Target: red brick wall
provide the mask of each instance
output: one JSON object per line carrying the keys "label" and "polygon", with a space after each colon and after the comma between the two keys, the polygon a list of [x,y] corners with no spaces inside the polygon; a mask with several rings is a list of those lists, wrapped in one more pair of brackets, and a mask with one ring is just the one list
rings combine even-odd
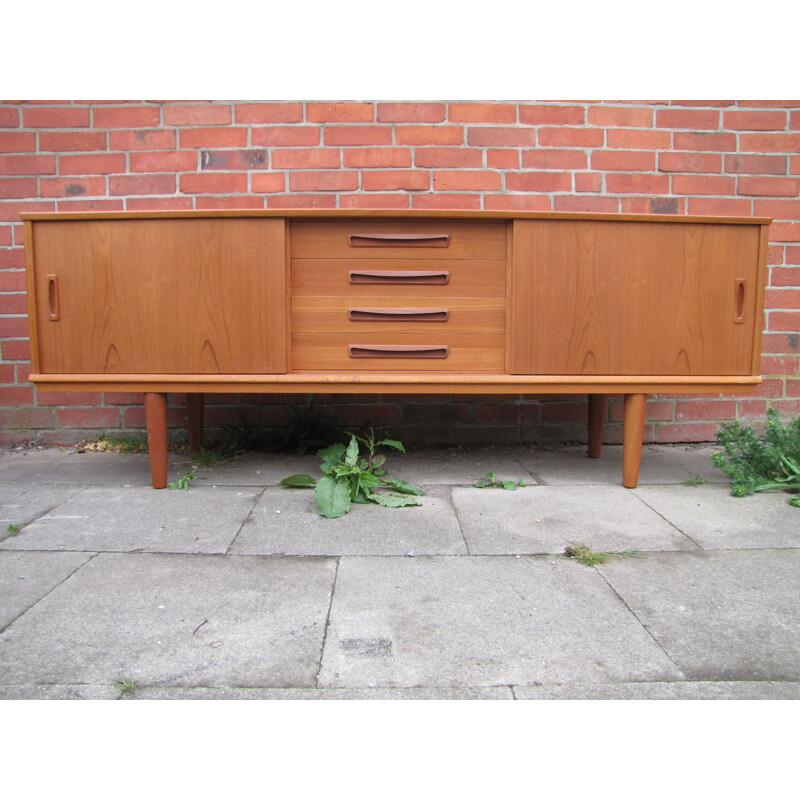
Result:
{"label": "red brick wall", "polygon": [[[648,403],[647,441],[712,441],[720,420],[762,418],[768,404],[791,416],[800,411],[800,101],[442,102],[198,102],[0,101],[0,444],[29,440],[68,443],[105,431],[142,427],[141,395],[92,392],[39,394],[26,380],[30,369],[20,211],[246,208],[372,208],[507,209],[772,216],[762,387],[750,396],[655,396]],[[512,397],[477,398],[371,397],[337,395],[317,399],[346,423],[388,425],[409,441],[484,443],[577,438],[584,436],[585,399],[547,396],[538,401]],[[209,396],[208,425],[235,422],[245,408],[255,405],[266,423],[281,427],[290,419],[285,397]],[[620,439],[621,403],[610,402],[607,440]],[[171,425],[186,424],[180,395],[171,398]]]}

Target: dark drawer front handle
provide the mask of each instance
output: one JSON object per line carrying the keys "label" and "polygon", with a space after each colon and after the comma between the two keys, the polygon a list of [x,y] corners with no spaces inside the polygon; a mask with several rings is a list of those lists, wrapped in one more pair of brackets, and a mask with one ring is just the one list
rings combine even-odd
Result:
{"label": "dark drawer front handle", "polygon": [[448,247],[450,238],[450,234],[420,233],[355,233],[348,236],[349,247]]}
{"label": "dark drawer front handle", "polygon": [[745,320],[745,292],[746,280],[741,278],[735,280],[734,314],[734,324],[742,324]]}
{"label": "dark drawer front handle", "polygon": [[447,358],[450,346],[400,345],[349,345],[348,350],[350,358]]}
{"label": "dark drawer front handle", "polygon": [[408,270],[393,271],[381,270],[348,271],[348,279],[350,284],[378,284],[401,285],[445,285],[449,283],[449,271],[430,271]]}
{"label": "dark drawer front handle", "polygon": [[58,321],[60,317],[58,283],[58,279],[57,275],[47,275],[48,285],[49,319],[52,321]]}
{"label": "dark drawer front handle", "polygon": [[347,310],[350,321],[393,321],[424,322],[446,322],[449,317],[449,309],[416,309],[394,308],[352,308]]}

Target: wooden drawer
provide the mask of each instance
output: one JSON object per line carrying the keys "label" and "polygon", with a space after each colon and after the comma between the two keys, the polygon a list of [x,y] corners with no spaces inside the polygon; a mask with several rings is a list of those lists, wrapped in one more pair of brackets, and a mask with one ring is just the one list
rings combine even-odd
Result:
{"label": "wooden drawer", "polygon": [[475,259],[492,260],[506,260],[508,225],[504,222],[486,222],[442,220],[370,219],[353,218],[345,220],[292,220],[291,225],[291,255],[293,259],[342,258],[359,260],[381,258],[424,259],[440,261]]}
{"label": "wooden drawer", "polygon": [[292,337],[292,353],[293,371],[390,372],[471,372],[502,373],[504,369],[504,335],[439,334],[323,333],[295,333]]}
{"label": "wooden drawer", "polygon": [[393,295],[364,298],[367,302],[359,302],[359,298],[319,297],[295,297],[292,304],[292,330],[296,333],[307,332],[380,333],[430,333],[435,334],[470,333],[501,334],[505,332],[506,309],[504,299],[458,298],[447,298],[438,303],[428,299]]}
{"label": "wooden drawer", "polygon": [[415,261],[375,258],[366,263],[348,259],[293,259],[291,265],[292,297],[330,296],[368,298],[400,293],[405,297],[430,298],[460,297],[503,298],[506,294],[506,262],[481,260],[456,261],[443,263],[424,259]]}

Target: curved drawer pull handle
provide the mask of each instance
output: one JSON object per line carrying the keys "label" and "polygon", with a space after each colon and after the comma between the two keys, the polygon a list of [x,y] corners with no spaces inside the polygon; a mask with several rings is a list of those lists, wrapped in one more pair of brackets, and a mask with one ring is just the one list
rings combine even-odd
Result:
{"label": "curved drawer pull handle", "polygon": [[354,247],[449,247],[450,234],[422,233],[355,233],[348,236],[349,246]]}
{"label": "curved drawer pull handle", "polygon": [[383,321],[434,322],[446,322],[449,317],[449,309],[419,309],[397,308],[350,308],[347,315],[351,321]]}
{"label": "curved drawer pull handle", "polygon": [[449,351],[449,346],[403,345],[348,345],[348,351],[350,358],[447,358]]}
{"label": "curved drawer pull handle", "polygon": [[409,285],[413,284],[430,285],[445,285],[449,283],[449,271],[390,270],[354,270],[348,272],[348,280],[350,284],[400,284]]}
{"label": "curved drawer pull handle", "polygon": [[58,279],[57,275],[47,275],[48,289],[49,315],[50,321],[57,321],[60,317],[58,283]]}
{"label": "curved drawer pull handle", "polygon": [[734,318],[734,323],[739,324],[744,323],[744,310],[745,288],[746,283],[745,279],[740,278],[735,280]]}

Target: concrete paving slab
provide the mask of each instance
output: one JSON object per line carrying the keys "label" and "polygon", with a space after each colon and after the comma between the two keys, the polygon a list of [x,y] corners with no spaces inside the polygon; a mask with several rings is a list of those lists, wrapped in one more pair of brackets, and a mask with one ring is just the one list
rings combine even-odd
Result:
{"label": "concrete paving slab", "polygon": [[[550,485],[581,485],[598,484],[621,485],[623,464],[622,447],[615,445],[603,445],[601,457],[593,460],[587,457],[586,447],[571,447],[550,451],[520,451],[519,460],[539,482]],[[693,476],[690,470],[684,467],[680,452],[671,448],[658,448],[645,446],[643,450],[638,485],[655,484],[677,484]]]}
{"label": "concrete paving slab", "polygon": [[557,686],[539,686],[513,687],[515,698],[519,700],[796,700],[800,699],[800,682],[752,681],[722,681],[718,682],[694,681],[677,682],[624,683],[614,684],[573,684]]}
{"label": "concrete paving slab", "polygon": [[420,498],[421,507],[386,508],[375,505],[353,505],[344,517],[329,519],[319,516],[313,490],[266,489],[228,551],[241,554],[330,555],[408,555],[467,554],[467,549],[446,487],[422,487],[427,493]]}
{"label": "concrete paving slab", "polygon": [[714,452],[722,451],[719,446],[707,444],[677,444],[673,445],[661,445],[657,449],[663,452],[666,457],[674,459],[676,464],[689,472],[692,478],[699,476],[708,483],[729,485],[730,480],[721,469],[714,466],[711,457]]}
{"label": "concrete paving slab", "polygon": [[70,451],[58,448],[44,448],[40,450],[36,449],[31,450],[11,451],[4,450],[0,452],[0,484],[25,482],[30,475],[48,468],[53,467],[67,459],[74,451]]}
{"label": "concrete paving slab", "polygon": [[120,693],[110,685],[66,685],[36,686],[28,685],[6,686],[0,685],[0,700],[114,700],[119,699]]}
{"label": "concrete paving slab", "polygon": [[648,551],[698,549],[696,545],[622,486],[533,486],[510,491],[494,489],[453,489],[453,500],[470,554],[523,554],[562,553],[569,544],[584,544],[598,551],[618,551],[627,550]]}
{"label": "concrete paving slab", "polygon": [[36,485],[32,487],[27,484],[10,484],[0,485],[0,542],[15,535],[8,531],[8,524],[25,526],[72,498],[88,487],[82,486],[60,486]]}
{"label": "concrete paving slab", "polygon": [[[316,477],[322,474],[318,468],[320,460],[313,455],[299,456],[288,453],[253,453],[243,455],[222,464],[208,468],[200,467],[196,469],[198,475],[206,479],[209,485],[270,486],[277,486],[283,478],[300,473],[310,474]],[[191,461],[183,457],[188,470]]]}
{"label": "concrete paving slab", "polygon": [[339,568],[318,687],[470,687],[572,681],[676,680],[684,677],[595,570],[560,559],[528,557],[443,557],[377,558],[342,558]]}
{"label": "concrete paving slab", "polygon": [[87,489],[24,528],[19,534],[0,543],[0,549],[99,551],[119,552],[140,551],[182,553],[224,553],[252,509],[260,490],[247,487],[191,487],[189,491],[167,489],[158,491],[141,487],[115,488],[103,486]]}
{"label": "concrete paving slab", "polygon": [[744,550],[650,554],[637,559],[616,559],[596,568],[690,680],[710,681],[745,681],[752,680],[799,681],[800,674],[800,550]]}
{"label": "concrete paving slab", "polygon": [[352,689],[267,689],[205,688],[187,689],[167,687],[162,688],[138,687],[130,699],[147,700],[330,700],[514,700],[511,687],[466,688],[462,689],[426,687],[422,688],[376,689],[372,688]]}
{"label": "concrete paving slab", "polygon": [[30,553],[0,552],[0,631],[26,611],[89,560],[93,554],[79,553]]}
{"label": "concrete paving slab", "polygon": [[442,484],[467,486],[475,484],[477,480],[485,479],[485,473],[489,471],[494,472],[498,479],[517,480],[521,478],[527,483],[535,483],[534,478],[520,461],[519,455],[528,451],[522,448],[479,448],[467,450],[453,448],[451,449],[434,449],[414,450],[404,453],[388,452],[386,465],[388,477],[404,479],[420,485]]}
{"label": "concrete paving slab", "polygon": [[789,505],[786,492],[762,493],[742,498],[733,497],[727,485],[708,485],[695,487],[665,487],[649,486],[636,488],[633,493],[651,508],[674,525],[704,549],[771,548],[800,548],[800,510]]}
{"label": "concrete paving slab", "polygon": [[144,686],[312,687],[317,673],[336,566],[334,560],[189,555],[99,554],[0,634],[0,685],[113,685],[121,675]]}

